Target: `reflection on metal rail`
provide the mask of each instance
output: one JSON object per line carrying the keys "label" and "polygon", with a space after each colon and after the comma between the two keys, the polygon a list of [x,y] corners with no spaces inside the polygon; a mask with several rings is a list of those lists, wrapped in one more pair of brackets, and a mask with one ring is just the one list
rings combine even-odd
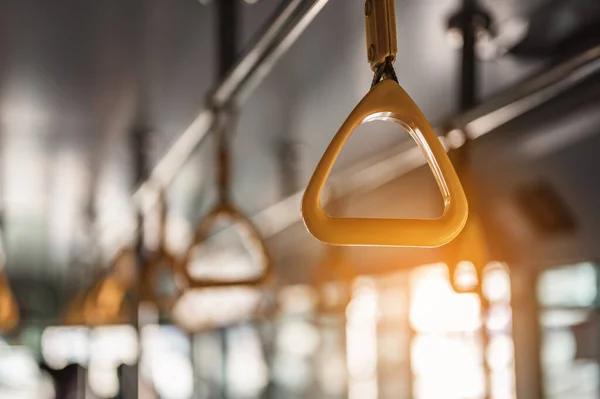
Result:
{"label": "reflection on metal rail", "polygon": [[[462,132],[470,138],[476,138],[491,132],[505,123],[555,98],[600,71],[600,45],[535,76],[491,98],[480,105],[451,119],[444,125],[455,131]],[[404,143],[378,156],[330,178],[330,182],[339,196],[366,192],[381,186],[424,164],[425,160],[417,149]],[[303,190],[285,199],[258,213],[253,220],[263,237],[273,236],[301,220],[299,209]],[[446,149],[452,146],[450,138],[443,136],[439,138]]]}

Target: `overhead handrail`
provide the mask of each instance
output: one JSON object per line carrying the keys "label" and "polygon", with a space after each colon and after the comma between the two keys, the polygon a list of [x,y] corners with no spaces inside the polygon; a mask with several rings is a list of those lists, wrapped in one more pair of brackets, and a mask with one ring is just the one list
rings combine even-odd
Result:
{"label": "overhead handrail", "polygon": [[[306,227],[313,236],[323,242],[334,245],[412,246],[417,247],[432,247],[444,245],[457,236],[466,222],[468,207],[465,195],[450,161],[437,136],[418,107],[398,83],[393,67],[397,51],[394,0],[366,0],[365,5],[368,62],[375,73],[371,89],[350,114],[334,137],[317,166],[304,194],[302,205],[302,214]],[[321,195],[328,176],[347,139],[360,124],[375,120],[390,120],[403,126],[417,144],[430,167],[443,197],[444,209],[442,216],[437,219],[384,219],[362,218],[335,218],[326,214],[321,205]]]}

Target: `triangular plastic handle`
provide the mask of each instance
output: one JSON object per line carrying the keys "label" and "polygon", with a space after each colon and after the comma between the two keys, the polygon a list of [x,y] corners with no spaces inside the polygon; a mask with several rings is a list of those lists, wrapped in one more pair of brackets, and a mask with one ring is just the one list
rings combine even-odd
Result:
{"label": "triangular plastic handle", "polygon": [[[468,209],[466,197],[455,171],[437,136],[422,113],[407,93],[394,80],[386,79],[374,86],[354,109],[339,130],[326,150],[315,171],[304,194],[302,205],[302,212],[305,224],[310,233],[319,240],[332,245],[434,247],[444,245],[456,237],[464,226],[467,219]],[[442,216],[436,219],[335,218],[327,215],[321,205],[321,195],[328,176],[340,152],[351,134],[360,124],[374,120],[390,120],[400,124],[407,130],[421,150],[431,169],[439,187],[444,201],[444,210]]]}
{"label": "triangular plastic handle", "polygon": [[[271,268],[271,263],[269,253],[263,240],[260,236],[256,228],[250,220],[230,204],[223,203],[218,205],[201,221],[196,230],[193,240],[186,253],[179,267],[180,271],[186,278],[189,287],[194,288],[217,287],[244,286],[255,286],[264,282],[270,274]],[[206,240],[213,225],[223,216],[232,220],[235,228],[242,230],[247,236],[251,244],[256,250],[259,259],[259,263],[262,268],[261,273],[256,277],[251,279],[235,280],[203,279],[194,278],[189,272],[189,264],[193,256],[194,248]]]}

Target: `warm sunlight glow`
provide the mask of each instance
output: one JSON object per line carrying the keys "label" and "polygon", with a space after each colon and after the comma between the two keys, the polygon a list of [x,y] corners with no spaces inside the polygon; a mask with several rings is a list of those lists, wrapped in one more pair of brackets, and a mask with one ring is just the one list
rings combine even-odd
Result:
{"label": "warm sunlight glow", "polygon": [[347,361],[349,376],[349,399],[364,399],[377,398],[378,394],[377,381],[377,334],[378,300],[377,292],[372,281],[360,279],[357,283],[351,300],[347,307],[346,313],[347,319],[346,335],[347,343]]}
{"label": "warm sunlight glow", "polygon": [[[411,346],[412,369],[414,378],[413,391],[415,399],[462,398],[484,397],[486,392],[484,361],[486,361],[492,371],[490,392],[493,398],[514,398],[514,350],[511,336],[510,281],[507,269],[500,264],[490,264],[484,271],[483,292],[492,303],[487,318],[487,328],[492,335],[485,352],[481,335],[482,322],[480,300],[476,294],[466,293],[455,293],[449,284],[447,268],[445,264],[435,264],[415,270],[411,276],[411,294],[410,321],[416,333]],[[468,276],[475,270],[464,262],[462,272],[470,278],[475,277],[470,283],[477,281],[475,276]]]}
{"label": "warm sunlight glow", "polygon": [[412,294],[410,310],[410,320],[414,329],[421,332],[477,331],[481,326],[480,313],[480,305],[477,296],[473,294],[456,294],[452,289],[448,281],[447,269],[444,264],[440,264],[416,270],[412,277]]}
{"label": "warm sunlight glow", "polygon": [[480,346],[467,336],[463,339],[435,334],[424,334],[416,337],[413,343],[411,356],[413,365],[415,398],[422,399],[457,398],[474,398],[483,396],[484,386],[484,376],[481,364],[482,359]]}
{"label": "warm sunlight glow", "polygon": [[511,298],[510,276],[506,265],[498,262],[493,262],[486,266],[484,275],[482,288],[485,296],[490,302],[496,302],[509,303]]}
{"label": "warm sunlight glow", "polygon": [[469,261],[462,261],[458,263],[455,273],[455,275],[449,278],[454,278],[454,282],[456,286],[464,290],[471,290],[478,285],[478,280],[477,273],[473,263]]}

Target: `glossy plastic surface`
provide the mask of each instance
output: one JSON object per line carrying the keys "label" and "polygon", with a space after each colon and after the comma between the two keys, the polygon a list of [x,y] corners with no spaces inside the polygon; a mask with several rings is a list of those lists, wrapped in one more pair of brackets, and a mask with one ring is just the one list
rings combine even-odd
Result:
{"label": "glossy plastic surface", "polygon": [[[184,257],[180,267],[180,271],[186,278],[189,286],[194,288],[209,287],[247,286],[258,285],[264,282],[270,273],[271,268],[271,264],[267,249],[264,242],[252,222],[240,212],[231,205],[227,203],[221,203],[202,220],[198,226],[193,240]],[[252,279],[234,280],[200,279],[194,278],[189,271],[189,263],[191,262],[195,248],[206,240],[211,229],[217,222],[221,218],[228,218],[234,223],[234,227],[243,231],[254,248],[259,258],[259,265],[261,268],[261,272],[257,277]]]}
{"label": "glossy plastic surface", "polygon": [[[306,227],[314,237],[323,242],[334,245],[434,247],[444,245],[456,237],[465,225],[468,213],[467,200],[456,173],[437,136],[417,106],[405,91],[395,81],[387,79],[374,86],[354,109],[339,130],[326,150],[309,183],[303,198],[302,213]],[[439,219],[390,219],[358,218],[335,218],[327,215],[321,205],[321,195],[328,176],[341,150],[349,137],[358,125],[371,120],[390,120],[400,124],[407,130],[420,148],[430,167],[441,191],[444,202],[444,212]]]}

